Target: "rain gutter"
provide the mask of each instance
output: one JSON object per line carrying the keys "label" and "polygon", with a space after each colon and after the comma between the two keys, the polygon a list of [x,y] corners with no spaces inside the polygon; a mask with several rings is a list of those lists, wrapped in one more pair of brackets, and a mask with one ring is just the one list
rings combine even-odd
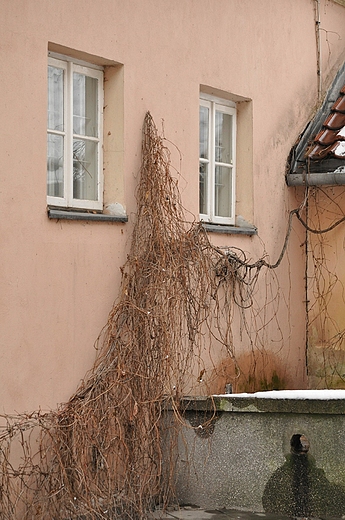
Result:
{"label": "rain gutter", "polygon": [[327,172],[323,173],[288,173],[286,176],[286,182],[288,186],[318,186],[345,185],[345,172]]}

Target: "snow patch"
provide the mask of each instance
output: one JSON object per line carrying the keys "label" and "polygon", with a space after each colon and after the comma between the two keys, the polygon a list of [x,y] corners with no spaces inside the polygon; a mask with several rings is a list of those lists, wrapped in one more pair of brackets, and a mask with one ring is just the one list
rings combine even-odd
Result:
{"label": "snow patch", "polygon": [[324,400],[345,399],[345,390],[337,389],[339,390],[332,390],[325,389],[321,390],[285,390],[267,391],[252,393],[226,394],[221,394],[214,397],[221,397],[252,398],[287,399],[303,399]]}

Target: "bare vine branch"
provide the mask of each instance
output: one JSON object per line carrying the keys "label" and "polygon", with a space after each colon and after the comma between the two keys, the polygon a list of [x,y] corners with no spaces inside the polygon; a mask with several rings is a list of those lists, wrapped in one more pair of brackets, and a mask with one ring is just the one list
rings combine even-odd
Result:
{"label": "bare vine branch", "polygon": [[[174,472],[176,439],[183,420],[180,398],[187,393],[199,393],[200,386],[210,370],[205,364],[205,353],[217,376],[217,359],[230,360],[234,367],[236,379],[241,370],[236,358],[233,331],[234,316],[239,312],[242,333],[247,335],[249,347],[265,355],[265,332],[274,322],[276,331],[281,334],[278,318],[279,286],[277,277],[264,277],[264,301],[257,302],[259,274],[264,266],[270,272],[279,266],[286,251],[291,229],[292,216],[297,210],[290,213],[288,229],[282,251],[276,263],[271,265],[264,257],[251,264],[243,251],[233,248],[225,252],[211,244],[201,224],[187,225],[180,199],[177,182],[171,175],[169,153],[148,112],[144,123],[141,173],[137,193],[138,211],[127,261],[122,270],[122,281],[120,294],[97,341],[97,357],[94,365],[68,402],[52,412],[4,416],[0,434],[1,495],[0,506],[1,519],[89,518],[143,519],[156,504],[166,505],[174,499]],[[166,421],[166,408],[171,408],[173,418]]]}

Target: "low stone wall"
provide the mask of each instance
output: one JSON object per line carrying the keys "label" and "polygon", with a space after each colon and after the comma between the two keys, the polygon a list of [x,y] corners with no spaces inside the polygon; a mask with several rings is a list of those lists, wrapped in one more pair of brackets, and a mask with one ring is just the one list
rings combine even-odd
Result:
{"label": "low stone wall", "polygon": [[[228,508],[256,511],[277,512],[293,516],[327,515],[340,516],[345,513],[345,399],[282,399],[258,397],[254,394],[243,397],[232,395],[210,398],[184,398],[183,405],[186,424],[180,433],[177,472],[177,489],[178,499],[181,504],[193,504],[207,509]],[[293,438],[298,444],[301,434],[308,447],[303,451],[292,453],[291,443]]]}

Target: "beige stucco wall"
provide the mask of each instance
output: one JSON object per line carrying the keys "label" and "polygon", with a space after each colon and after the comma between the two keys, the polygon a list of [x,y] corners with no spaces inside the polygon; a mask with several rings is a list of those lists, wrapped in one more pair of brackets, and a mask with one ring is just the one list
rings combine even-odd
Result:
{"label": "beige stucco wall", "polygon": [[310,199],[309,210],[309,224],[312,229],[325,230],[333,226],[335,227],[328,232],[318,234],[310,233],[308,237],[308,291],[309,319],[308,352],[309,378],[310,384],[315,388],[345,388],[345,349],[344,282],[345,278],[344,265],[345,258],[344,237],[344,187],[325,187],[320,191],[315,192]]}
{"label": "beige stucco wall", "polygon": [[[167,138],[172,142],[172,164],[180,171],[179,184],[184,205],[195,216],[198,211],[198,99],[201,84],[251,100],[253,134],[242,147],[249,156],[246,164],[252,164],[248,200],[240,201],[245,214],[258,228],[258,236],[213,235],[214,244],[241,247],[255,260],[265,252],[273,262],[279,256],[287,224],[287,212],[297,205],[294,190],[285,186],[284,175],[286,158],[293,143],[313,112],[317,99],[315,4],[312,0],[132,0],[99,0],[0,0],[1,125],[0,134],[1,168],[0,206],[1,264],[0,274],[0,375],[1,379],[0,410],[8,412],[54,407],[68,398],[95,358],[94,343],[104,324],[119,289],[120,267],[125,261],[136,211],[135,192],[140,166],[141,132],[144,115],[148,109]],[[112,62],[123,64],[123,152],[119,144],[118,165],[123,164],[124,186],[114,193],[125,206],[129,217],[128,224],[48,220],[46,208],[46,67],[49,42]],[[287,255],[276,273],[281,287],[279,318],[283,341],[279,340],[279,351],[294,387],[305,386],[304,293],[303,230],[295,221]],[[345,8],[329,0],[321,0],[322,77],[325,87],[344,57]],[[267,348],[275,348],[276,330],[267,333]],[[246,200],[244,185],[238,193]]]}

